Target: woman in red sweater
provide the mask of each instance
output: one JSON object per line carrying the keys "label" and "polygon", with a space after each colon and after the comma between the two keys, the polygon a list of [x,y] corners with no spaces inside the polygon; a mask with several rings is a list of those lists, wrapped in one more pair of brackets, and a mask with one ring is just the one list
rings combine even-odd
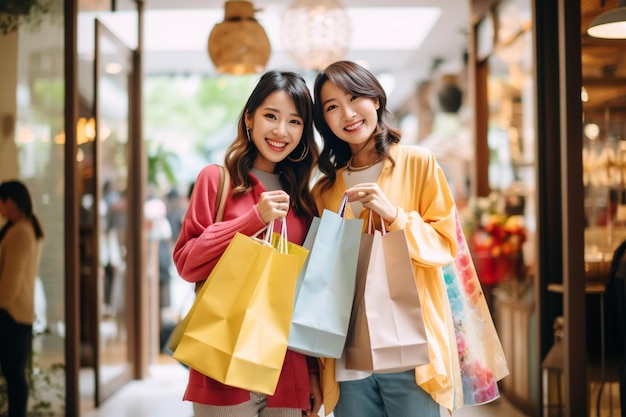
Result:
{"label": "woman in red sweater", "polygon": [[[319,152],[314,139],[311,96],[303,78],[295,73],[271,71],[262,76],[246,103],[239,120],[237,137],[227,150],[225,164],[231,179],[221,222],[215,222],[216,210],[216,197],[219,192],[220,168],[216,165],[208,165],[198,175],[173,256],[179,275],[187,281],[197,283],[206,279],[233,237],[238,232],[251,237],[267,226],[271,220],[286,218],[290,242],[302,244],[316,208],[309,190],[309,183]],[[224,385],[191,369],[184,399],[193,402],[195,417],[255,416],[276,417],[299,417],[303,415],[316,415],[322,403],[316,359],[288,350],[274,396],[264,395]]]}

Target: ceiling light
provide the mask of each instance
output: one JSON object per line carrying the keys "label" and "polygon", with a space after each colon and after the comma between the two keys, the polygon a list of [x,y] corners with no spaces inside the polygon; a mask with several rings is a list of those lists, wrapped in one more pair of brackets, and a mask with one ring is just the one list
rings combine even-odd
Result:
{"label": "ceiling light", "polygon": [[588,35],[598,38],[613,39],[626,39],[626,0],[619,0],[617,8],[603,13],[597,16],[592,22],[587,31]]}
{"label": "ceiling light", "polygon": [[208,49],[209,55],[218,73],[240,74],[259,73],[263,71],[269,59],[271,50],[269,39],[264,29],[254,17],[255,11],[251,2],[230,0],[225,2],[224,7],[225,11],[224,21],[216,24],[210,34],[208,41]]}
{"label": "ceiling light", "polygon": [[350,22],[345,8],[336,0],[296,0],[286,9],[282,22],[282,39],[284,48],[288,55],[298,63],[303,69],[321,70],[331,63],[343,58],[348,51],[351,33]]}
{"label": "ceiling light", "polygon": [[590,124],[585,125],[584,130],[585,136],[587,136],[590,140],[594,140],[599,136],[600,130],[599,126],[597,124],[593,123],[588,123]]}
{"label": "ceiling light", "polygon": [[118,74],[122,72],[123,70],[122,64],[121,64],[117,62],[112,62],[105,65],[105,72],[108,74]]}

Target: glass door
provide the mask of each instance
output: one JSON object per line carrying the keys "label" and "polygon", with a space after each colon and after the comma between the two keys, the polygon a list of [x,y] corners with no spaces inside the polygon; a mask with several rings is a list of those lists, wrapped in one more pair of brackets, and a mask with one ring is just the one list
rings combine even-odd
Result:
{"label": "glass door", "polygon": [[129,273],[132,260],[135,254],[128,240],[131,199],[139,194],[132,191],[131,146],[132,106],[133,52],[97,19],[95,25],[94,103],[95,128],[94,153],[95,170],[94,193],[97,197],[95,206],[96,218],[95,248],[96,247],[95,284],[90,298],[94,301],[88,308],[93,322],[92,343],[95,361],[95,381],[94,400],[96,407],[133,377],[133,347],[136,342],[133,337],[134,312],[132,303],[134,286]]}

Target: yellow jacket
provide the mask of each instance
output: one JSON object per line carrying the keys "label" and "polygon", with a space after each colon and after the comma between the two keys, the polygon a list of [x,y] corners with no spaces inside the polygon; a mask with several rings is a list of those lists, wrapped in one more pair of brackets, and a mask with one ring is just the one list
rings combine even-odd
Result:
{"label": "yellow jacket", "polygon": [[[396,164],[386,161],[377,183],[392,203],[398,207],[398,215],[395,221],[386,228],[391,231],[405,229],[429,344],[430,363],[416,368],[416,381],[436,402],[450,410],[458,408],[462,393],[459,361],[451,312],[444,282],[439,268],[454,261],[457,249],[455,216],[456,212],[455,204],[443,172],[431,152],[416,146],[393,145],[389,151]],[[336,212],[347,187],[343,179],[344,168],[338,170],[335,184],[331,188],[322,191],[319,183],[314,186],[313,193],[319,212],[328,209]],[[335,359],[321,358],[321,380],[324,397],[324,408],[327,415],[333,410],[339,397],[339,386],[335,377]],[[348,204],[344,218],[355,218]],[[364,219],[368,212],[364,210],[360,216]]]}

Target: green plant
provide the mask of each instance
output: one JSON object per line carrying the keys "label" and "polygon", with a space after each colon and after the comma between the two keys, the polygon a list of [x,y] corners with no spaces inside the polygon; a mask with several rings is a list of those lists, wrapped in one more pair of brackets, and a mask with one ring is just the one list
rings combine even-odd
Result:
{"label": "green plant", "polygon": [[[38,353],[33,351],[30,364],[27,370],[27,377],[29,388],[29,402],[28,417],[55,417],[65,414],[65,368],[64,364],[57,363],[46,367],[42,366],[37,359]],[[0,369],[0,415],[6,415],[8,408],[8,401],[6,387],[6,382]]]}
{"label": "green plant", "polygon": [[149,143],[147,154],[148,162],[148,183],[158,188],[161,184],[161,176],[168,181],[170,185],[176,185],[177,179],[174,170],[174,162],[178,159],[178,155],[175,153],[166,149],[163,144],[159,144]]}
{"label": "green plant", "polygon": [[50,14],[52,7],[52,0],[0,0],[0,31],[5,35],[10,33],[16,31],[21,24],[26,23],[35,26],[39,26],[46,15]]}

